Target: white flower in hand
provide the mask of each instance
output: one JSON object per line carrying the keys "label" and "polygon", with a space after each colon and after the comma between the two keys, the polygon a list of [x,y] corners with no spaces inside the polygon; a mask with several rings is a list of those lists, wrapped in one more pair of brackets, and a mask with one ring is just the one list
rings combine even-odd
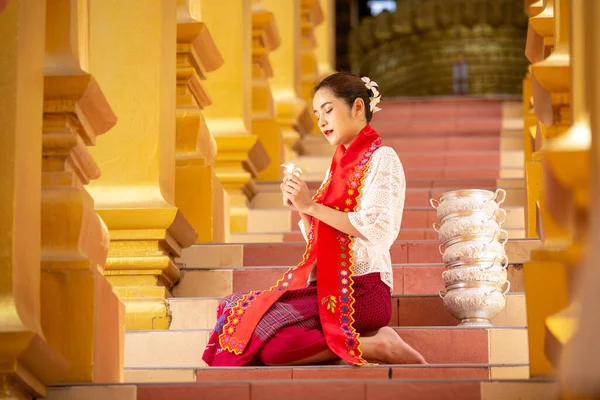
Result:
{"label": "white flower in hand", "polygon": [[299,177],[302,173],[301,169],[297,167],[292,163],[288,162],[283,164],[280,166],[284,167],[284,172],[286,176],[295,175]]}
{"label": "white flower in hand", "polygon": [[282,190],[285,199],[292,203],[288,207],[292,206],[301,213],[307,214],[313,203],[310,193],[306,184],[301,178],[295,175],[291,175],[282,186]]}

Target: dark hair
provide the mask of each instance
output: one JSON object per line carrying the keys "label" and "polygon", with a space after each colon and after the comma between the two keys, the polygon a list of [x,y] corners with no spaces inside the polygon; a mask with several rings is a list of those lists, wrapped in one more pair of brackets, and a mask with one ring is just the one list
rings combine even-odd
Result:
{"label": "dark hair", "polygon": [[371,121],[373,114],[370,108],[370,99],[374,94],[371,89],[367,89],[364,82],[357,76],[348,72],[338,72],[328,76],[319,82],[313,89],[313,95],[319,90],[325,88],[331,90],[336,97],[344,100],[347,105],[351,108],[357,98],[361,98],[364,102],[365,106],[365,115],[367,123]]}

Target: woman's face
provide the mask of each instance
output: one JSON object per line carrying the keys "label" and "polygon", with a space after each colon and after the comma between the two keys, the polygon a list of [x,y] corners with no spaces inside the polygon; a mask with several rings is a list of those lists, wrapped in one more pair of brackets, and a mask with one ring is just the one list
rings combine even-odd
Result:
{"label": "woman's face", "polygon": [[341,144],[347,147],[366,124],[364,113],[364,104],[361,100],[357,100],[351,109],[342,99],[335,96],[331,90],[327,88],[321,88],[315,94],[313,100],[313,109],[318,121],[318,126],[331,145],[336,146]]}

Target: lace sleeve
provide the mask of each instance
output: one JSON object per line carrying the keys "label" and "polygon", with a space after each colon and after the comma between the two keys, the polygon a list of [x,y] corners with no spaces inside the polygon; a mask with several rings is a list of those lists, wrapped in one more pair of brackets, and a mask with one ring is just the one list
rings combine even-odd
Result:
{"label": "lace sleeve", "polygon": [[373,178],[363,188],[357,211],[349,213],[349,219],[352,225],[374,246],[389,249],[399,234],[404,205],[406,184],[403,167],[395,151],[389,147],[382,147],[374,153],[365,179]]}

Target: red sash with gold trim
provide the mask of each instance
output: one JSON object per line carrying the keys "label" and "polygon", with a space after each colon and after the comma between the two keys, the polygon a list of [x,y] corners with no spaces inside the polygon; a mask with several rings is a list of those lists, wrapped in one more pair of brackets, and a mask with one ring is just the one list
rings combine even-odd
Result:
{"label": "red sash with gold trim", "polygon": [[[317,291],[320,303],[319,314],[325,338],[330,349],[343,360],[355,365],[365,364],[360,347],[359,335],[354,328],[353,266],[352,237],[313,218],[313,222],[308,235],[308,242],[302,260],[297,266],[290,268],[274,286],[264,291],[254,291],[244,295],[231,309],[219,338],[220,348],[236,354],[241,354],[244,350],[262,316],[285,291],[304,288],[314,262],[318,260],[317,277]],[[379,135],[368,124],[346,149],[339,145],[332,161],[328,178],[312,199],[316,202],[346,212],[356,211],[369,162],[374,151],[382,145]]]}

